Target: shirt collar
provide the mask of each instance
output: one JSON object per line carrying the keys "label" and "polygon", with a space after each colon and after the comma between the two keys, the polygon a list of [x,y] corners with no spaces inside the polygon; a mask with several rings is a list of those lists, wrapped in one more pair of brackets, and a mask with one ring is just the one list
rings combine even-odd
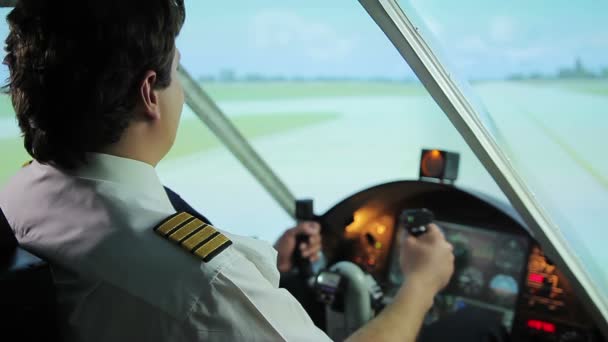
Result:
{"label": "shirt collar", "polygon": [[77,169],[74,175],[77,177],[118,184],[123,188],[127,188],[146,195],[158,200],[164,205],[173,208],[154,167],[146,163],[136,160],[98,153],[87,153],[87,164]]}

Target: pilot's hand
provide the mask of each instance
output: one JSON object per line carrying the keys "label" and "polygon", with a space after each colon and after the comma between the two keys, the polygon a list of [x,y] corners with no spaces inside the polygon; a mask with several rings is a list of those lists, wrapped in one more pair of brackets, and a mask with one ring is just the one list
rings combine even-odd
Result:
{"label": "pilot's hand", "polygon": [[414,237],[401,229],[401,251],[400,255],[401,267],[403,273],[406,281],[418,281],[435,294],[445,287],[448,283],[454,271],[454,261],[453,248],[451,244],[447,242],[441,230],[434,224],[430,224],[426,233],[418,237]]}
{"label": "pilot's hand", "polygon": [[296,236],[299,234],[304,234],[309,236],[309,240],[308,243],[302,243],[296,248],[299,248],[303,257],[308,258],[312,262],[319,260],[319,254],[322,244],[320,232],[320,227],[319,223],[310,221],[304,221],[299,223],[296,227],[286,230],[283,234],[277,241],[274,246],[278,253],[277,262],[277,266],[280,272],[287,272],[291,270],[293,266],[292,261],[292,256],[296,247]]}

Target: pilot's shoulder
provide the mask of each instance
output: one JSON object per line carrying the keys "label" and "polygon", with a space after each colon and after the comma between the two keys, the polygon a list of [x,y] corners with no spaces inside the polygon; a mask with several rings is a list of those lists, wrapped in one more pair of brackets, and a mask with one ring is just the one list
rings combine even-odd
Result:
{"label": "pilot's shoulder", "polygon": [[233,243],[230,238],[202,220],[186,212],[178,212],[166,218],[154,227],[154,231],[162,237],[174,244],[176,248],[182,248],[185,253],[190,253],[194,257],[198,258],[207,264],[230,247]]}

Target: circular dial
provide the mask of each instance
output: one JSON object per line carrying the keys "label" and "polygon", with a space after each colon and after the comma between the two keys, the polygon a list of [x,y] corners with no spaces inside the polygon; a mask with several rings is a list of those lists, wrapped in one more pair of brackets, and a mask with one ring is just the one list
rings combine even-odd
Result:
{"label": "circular dial", "polygon": [[492,278],[489,284],[489,287],[498,304],[502,304],[504,305],[511,304],[515,301],[518,290],[518,285],[516,280],[512,277],[508,275],[502,274],[498,274]]}
{"label": "circular dial", "polygon": [[526,253],[520,243],[513,239],[507,242],[504,246],[497,251],[495,258],[495,265],[501,269],[502,271],[511,273],[519,270],[522,266],[524,262],[526,257]]}
{"label": "circular dial", "polygon": [[483,273],[479,269],[472,267],[468,267],[461,272],[458,276],[457,281],[457,286],[464,294],[469,295],[478,295],[481,291],[484,285],[484,280]]}

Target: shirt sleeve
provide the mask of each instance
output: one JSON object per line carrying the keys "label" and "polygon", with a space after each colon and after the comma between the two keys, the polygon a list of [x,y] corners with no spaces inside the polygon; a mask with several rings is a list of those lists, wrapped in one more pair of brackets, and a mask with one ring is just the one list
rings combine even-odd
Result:
{"label": "shirt sleeve", "polygon": [[235,340],[258,341],[330,341],[329,337],[315,325],[300,304],[289,292],[270,283],[257,268],[255,264],[238,252],[231,250],[230,261],[217,274],[194,305],[188,318],[188,324],[195,330],[199,340],[220,341]]}

